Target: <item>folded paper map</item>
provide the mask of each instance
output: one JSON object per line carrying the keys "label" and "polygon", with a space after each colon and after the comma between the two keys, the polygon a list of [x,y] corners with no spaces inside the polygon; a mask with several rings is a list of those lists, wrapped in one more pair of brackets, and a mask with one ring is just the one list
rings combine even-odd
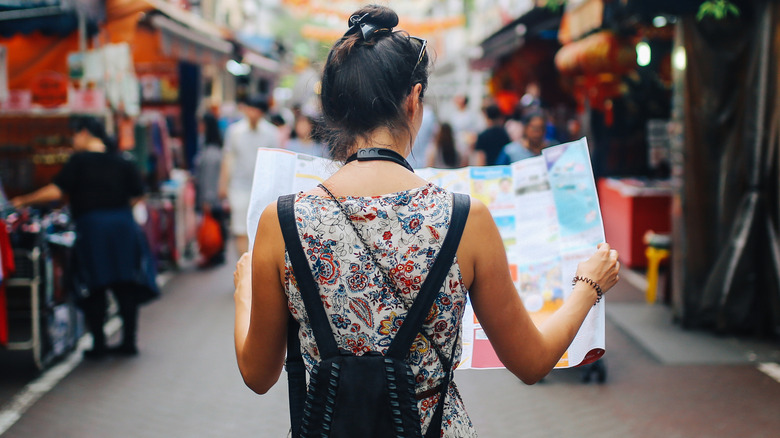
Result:
{"label": "folded paper map", "polygon": [[[599,204],[586,139],[547,148],[541,156],[525,159],[506,166],[469,167],[458,169],[417,169],[416,174],[449,191],[468,194],[484,202],[491,212],[504,242],[509,262],[510,273],[520,296],[535,323],[539,324],[562,305],[571,291],[571,282],[579,262],[586,260],[605,239]],[[294,153],[280,149],[259,149],[248,217],[249,243],[254,242],[258,220],[264,208],[283,194],[310,190],[334,173],[341,165],[330,160]],[[601,357],[605,350],[605,306],[603,301],[592,308],[571,345],[555,367],[565,368],[589,363]],[[463,349],[459,369],[503,368],[470,305],[465,308],[463,324]]]}

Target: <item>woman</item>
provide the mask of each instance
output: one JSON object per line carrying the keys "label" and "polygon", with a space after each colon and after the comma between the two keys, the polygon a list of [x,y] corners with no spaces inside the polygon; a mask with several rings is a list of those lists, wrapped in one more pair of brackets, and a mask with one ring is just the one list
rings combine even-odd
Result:
{"label": "woman", "polygon": [[455,168],[459,166],[460,161],[454,139],[452,127],[449,123],[442,123],[439,128],[436,139],[435,147],[429,149],[426,164],[427,167],[442,168]]}
{"label": "woman", "polygon": [[286,149],[294,152],[319,157],[328,157],[328,151],[326,146],[318,141],[314,136],[315,121],[310,116],[301,115],[295,119],[292,134],[289,140],[285,146]]}
{"label": "woman", "polygon": [[[144,234],[133,218],[130,206],[143,196],[143,187],[139,172],[133,163],[116,154],[101,122],[93,117],[81,117],[73,120],[73,144],[75,152],[51,183],[34,192],[10,200],[15,207],[57,201],[67,197],[76,227],[75,259],[80,279],[90,292],[82,303],[86,320],[93,338],[93,348],[85,352],[87,358],[100,358],[109,353],[128,356],[137,355],[136,336],[139,304],[149,300],[159,294],[155,279],[155,265],[150,256]],[[103,327],[106,316],[107,299],[106,292],[110,289],[116,298],[123,323],[121,345],[108,350]]]}
{"label": "woman", "polygon": [[[420,288],[421,283],[446,234],[454,196],[416,175],[399,160],[350,160],[319,187],[296,197],[295,212],[298,231],[339,347],[357,355],[367,351],[384,352]],[[534,325],[524,307],[510,277],[505,251],[498,230],[485,204],[473,199],[463,235],[445,285],[439,292],[432,313],[422,328],[427,338],[418,337],[408,360],[414,372],[417,395],[430,393],[450,370],[445,370],[437,352],[456,352],[454,364],[458,364],[460,344],[457,340],[467,294],[493,346],[506,367],[526,383],[535,383],[551,370],[569,346],[584,319],[600,295],[588,282],[577,281],[567,302],[540,329]],[[379,148],[404,156],[409,154],[422,119],[423,96],[427,85],[428,58],[423,41],[392,30],[399,20],[394,12],[381,6],[367,6],[352,15],[371,32],[350,31],[333,46],[324,68],[321,93],[322,106],[335,158],[343,160],[360,150]],[[260,218],[253,253],[241,257],[235,274],[236,292],[235,346],[239,368],[247,386],[262,395],[278,381],[285,357],[288,318],[291,314],[301,325],[298,335],[307,370],[320,360],[286,252],[275,203],[267,207]],[[577,274],[607,291],[617,280],[617,254],[603,243],[589,260],[579,265]],[[477,436],[454,383],[448,385],[442,424],[443,437]],[[438,393],[417,401],[423,435],[432,419],[432,407],[438,403]],[[401,294],[376,293],[388,289]],[[368,242],[362,246],[360,236]]]}
{"label": "woman", "polygon": [[195,160],[195,170],[196,190],[199,206],[204,215],[210,215],[219,224],[220,238],[213,240],[223,242],[218,248],[200,247],[202,257],[201,266],[209,266],[224,263],[225,257],[224,239],[227,235],[227,229],[224,212],[218,191],[220,172],[221,171],[223,138],[219,128],[217,118],[210,112],[206,112],[200,121],[199,126],[203,142],[202,147]]}

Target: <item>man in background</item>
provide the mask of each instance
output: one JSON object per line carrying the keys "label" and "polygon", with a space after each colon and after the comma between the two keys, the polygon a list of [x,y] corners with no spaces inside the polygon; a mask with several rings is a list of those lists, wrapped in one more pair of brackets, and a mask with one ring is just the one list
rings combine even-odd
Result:
{"label": "man in background", "polygon": [[511,141],[504,127],[504,117],[497,105],[492,104],[485,108],[485,114],[488,126],[477,138],[475,149],[475,159],[473,164],[478,166],[495,165],[503,147]]}
{"label": "man in background", "polygon": [[265,119],[269,106],[268,100],[261,96],[252,96],[242,102],[240,106],[244,118],[234,123],[228,127],[225,137],[223,158],[219,182],[219,195],[221,199],[227,198],[231,211],[230,228],[233,235],[237,252],[240,255],[248,251],[247,216],[258,148],[273,148],[280,147],[278,128]]}

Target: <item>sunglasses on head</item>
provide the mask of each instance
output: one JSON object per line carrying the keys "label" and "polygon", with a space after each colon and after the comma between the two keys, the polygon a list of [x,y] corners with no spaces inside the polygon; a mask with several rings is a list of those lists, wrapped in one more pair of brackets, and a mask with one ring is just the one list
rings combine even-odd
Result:
{"label": "sunglasses on head", "polygon": [[409,38],[420,42],[421,46],[420,47],[420,51],[415,65],[412,71],[413,75],[419,65],[422,61],[425,55],[427,47],[427,40],[422,38],[411,36]]}

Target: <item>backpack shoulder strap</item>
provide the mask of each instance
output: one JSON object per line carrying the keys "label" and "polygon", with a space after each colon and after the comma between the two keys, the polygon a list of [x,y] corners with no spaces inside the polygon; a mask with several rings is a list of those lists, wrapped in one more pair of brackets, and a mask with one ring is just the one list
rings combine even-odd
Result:
{"label": "backpack shoulder strap", "polygon": [[307,314],[310,321],[317,347],[323,359],[333,357],[339,354],[338,346],[334,337],[322,303],[318,293],[318,289],[303,249],[298,232],[294,211],[295,193],[279,197],[277,208],[280,224],[286,247]]}
{"label": "backpack shoulder strap", "polygon": [[419,293],[387,351],[386,356],[403,360],[407,355],[412,342],[419,332],[451,267],[455,257],[470,209],[470,196],[454,193],[453,198],[453,206],[450,223],[445,239],[433,265],[424,282]]}
{"label": "backpack shoulder strap", "polygon": [[303,417],[307,390],[306,377],[306,371],[300,349],[300,342],[298,337],[299,325],[292,315],[289,315],[288,320],[287,343],[287,357],[285,367],[288,374],[288,390],[292,436],[297,437],[301,426]]}

